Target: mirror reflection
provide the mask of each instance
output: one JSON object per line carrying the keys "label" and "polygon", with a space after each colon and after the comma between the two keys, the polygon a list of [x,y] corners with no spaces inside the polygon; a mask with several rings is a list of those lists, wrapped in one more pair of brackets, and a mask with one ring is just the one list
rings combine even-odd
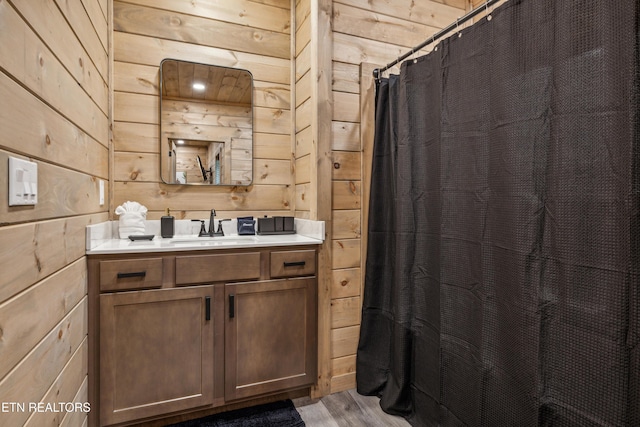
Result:
{"label": "mirror reflection", "polygon": [[160,108],[161,177],[164,183],[198,185],[250,185],[252,181],[252,133],[253,127],[252,94],[253,90],[252,77],[249,71],[189,62],[165,59],[160,66],[161,103]]}

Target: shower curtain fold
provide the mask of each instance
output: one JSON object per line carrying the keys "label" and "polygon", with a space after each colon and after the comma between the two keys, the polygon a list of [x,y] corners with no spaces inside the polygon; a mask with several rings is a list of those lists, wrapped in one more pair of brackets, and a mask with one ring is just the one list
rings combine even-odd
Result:
{"label": "shower curtain fold", "polygon": [[380,80],[376,93],[376,120],[361,331],[356,370],[358,392],[380,396],[384,411],[405,416],[413,425],[524,426],[547,425],[640,426],[640,366],[637,342],[639,306],[639,176],[638,5],[635,0],[597,1],[512,0],[456,37],[446,39],[429,55],[402,64],[400,75]]}

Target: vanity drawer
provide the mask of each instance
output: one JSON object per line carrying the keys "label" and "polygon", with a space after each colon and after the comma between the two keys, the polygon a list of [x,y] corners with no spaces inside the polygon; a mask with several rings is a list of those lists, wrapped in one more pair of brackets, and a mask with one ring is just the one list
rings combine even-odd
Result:
{"label": "vanity drawer", "polygon": [[159,288],[162,286],[163,264],[162,258],[146,258],[142,259],[121,260],[99,261],[100,283],[100,291],[116,291],[138,289]]}
{"label": "vanity drawer", "polygon": [[227,281],[247,280],[260,278],[260,252],[251,252],[249,253],[205,255],[181,256],[176,256],[176,285],[181,285],[197,283],[207,283]]}
{"label": "vanity drawer", "polygon": [[271,252],[270,261],[270,278],[276,278],[314,275],[316,271],[316,254],[315,250],[300,250],[298,251],[277,251]]}

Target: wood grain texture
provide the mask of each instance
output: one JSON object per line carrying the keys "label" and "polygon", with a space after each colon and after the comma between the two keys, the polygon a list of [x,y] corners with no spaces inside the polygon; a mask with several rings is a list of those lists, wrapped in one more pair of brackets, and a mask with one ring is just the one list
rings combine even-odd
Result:
{"label": "wood grain texture", "polygon": [[199,17],[273,31],[288,34],[290,30],[290,15],[288,2],[281,1],[279,5],[273,5],[245,0],[218,0],[214,2],[196,2],[189,0],[127,0],[128,3],[174,11]]}
{"label": "wood grain texture", "polygon": [[332,329],[340,328],[349,326],[360,325],[361,302],[361,298],[357,295],[356,297],[332,299],[331,304],[331,325]]}
{"label": "wood grain texture", "polygon": [[279,134],[259,133],[254,133],[253,144],[254,153],[254,157],[260,159],[276,159],[287,160],[291,159],[291,150],[290,135]]}
{"label": "wood grain texture", "polygon": [[358,267],[360,266],[360,245],[361,243],[359,239],[345,239],[341,240],[333,240],[332,245],[333,261],[332,266],[333,270],[338,269]]}
{"label": "wood grain texture", "polygon": [[352,64],[348,64],[334,61],[333,64],[332,83],[332,87],[334,91],[353,93],[359,93],[360,86],[359,83],[359,66]]}
{"label": "wood grain texture", "polygon": [[343,269],[332,269],[332,281],[331,294],[333,299],[351,297],[361,295],[360,291],[362,278],[360,268],[347,268]]}
{"label": "wood grain texture", "polygon": [[[0,402],[39,402],[47,392],[71,359],[85,341],[88,332],[87,327],[87,298],[85,297],[58,323],[53,328],[21,362],[18,366],[3,378],[0,388]],[[1,414],[3,424],[11,426],[23,425],[30,415],[27,411],[15,411]]]}
{"label": "wood grain texture", "polygon": [[[90,224],[104,222],[107,218],[107,213],[52,220],[48,221],[32,222],[16,225],[0,227],[0,247],[11,247],[12,251],[0,251],[0,269],[3,273],[0,277],[0,303],[25,290],[35,283],[76,261],[83,258],[85,253],[85,227]],[[56,242],[56,244],[46,244],[49,242]]]}
{"label": "wood grain texture", "polygon": [[333,359],[356,354],[360,328],[359,326],[350,326],[348,327],[339,328],[331,330],[331,342],[332,346],[331,351],[331,356]]}
{"label": "wood grain texture", "polygon": [[[16,223],[26,221],[33,221],[45,218],[69,216],[96,213],[102,210],[99,204],[98,179],[94,176],[89,175],[38,160],[38,203],[34,206],[24,206],[8,207],[8,192],[0,192],[0,224]],[[0,150],[0,174],[5,177],[0,182],[6,185],[6,178],[8,174],[8,158],[12,153]],[[108,190],[108,186],[105,182],[105,189]],[[100,178],[107,179],[106,175]]]}
{"label": "wood grain texture", "polygon": [[30,156],[52,162],[105,178],[108,176],[108,152],[105,145],[106,141],[97,141],[82,130],[14,82],[4,74],[0,74],[0,97],[3,101],[0,117],[0,127],[3,131],[0,140],[0,144],[5,148],[12,151],[26,153]]}
{"label": "wood grain texture", "polygon": [[[0,198],[0,246],[8,250],[0,251],[0,298],[0,402],[87,402],[87,324],[85,242],[85,225],[108,220],[108,202],[101,207],[98,200],[98,178],[107,180],[109,176],[109,74],[107,0],[57,0],[53,1],[0,2],[0,99],[0,128],[0,185],[7,189],[7,156],[33,160],[38,164],[38,204],[34,207],[8,207],[5,190]],[[13,412],[0,414],[0,425],[86,425],[86,414]]]}
{"label": "wood grain texture", "polygon": [[334,180],[360,180],[361,176],[361,152],[353,152],[333,151],[333,163],[332,176]]}
{"label": "wood grain texture", "polygon": [[362,196],[361,189],[361,185],[360,181],[333,181],[332,186],[332,201],[334,210],[353,209],[360,209]]}
{"label": "wood grain texture", "polygon": [[178,41],[204,44],[208,41],[215,41],[216,47],[234,51],[251,53],[285,59],[289,59],[289,36],[284,33],[260,29],[244,25],[214,20],[209,18],[179,13],[174,10],[165,10],[135,5],[114,0],[113,6],[114,20],[114,30],[120,32],[133,33],[151,37],[162,38]]}
{"label": "wood grain texture", "polygon": [[[0,344],[0,378],[4,377],[40,340],[44,336],[87,294],[87,278],[84,260],[80,259],[36,284],[10,301],[0,305],[0,313],[2,336]],[[39,316],[33,316],[36,311]]]}
{"label": "wood grain texture", "polygon": [[[436,15],[433,11],[428,15],[430,19],[426,20],[412,20],[398,18],[393,15],[378,14],[375,10],[368,10],[350,6],[336,2],[334,6],[333,23],[334,31],[354,35],[362,38],[373,39],[388,43],[401,43],[406,46],[416,46],[439,30],[432,17]],[[455,15],[453,19],[441,18],[447,22],[440,26],[445,26],[456,19]],[[427,4],[434,5],[434,2],[413,2],[413,4]],[[454,8],[446,8],[459,12],[464,12]],[[429,21],[435,25],[429,25]]]}
{"label": "wood grain texture", "polygon": [[357,210],[333,210],[332,227],[332,237],[335,239],[349,239],[354,238],[356,239],[361,237],[361,219],[360,217],[361,213],[359,209]]}
{"label": "wood grain texture", "polygon": [[332,149],[335,151],[360,151],[360,134],[361,128],[360,123],[352,123],[334,120],[332,123]]}
{"label": "wood grain texture", "polygon": [[[349,32],[354,33],[366,26],[365,23],[381,23],[386,24],[387,20],[405,28],[412,28],[412,23],[439,28],[443,28],[464,14],[467,5],[465,0],[455,0],[444,2],[426,0],[422,1],[402,0],[387,1],[383,0],[335,0],[339,6],[335,9],[342,11],[349,7],[357,8],[363,10],[362,15],[356,21],[362,24],[360,26],[352,25],[353,29]],[[384,41],[388,33],[378,35],[372,38]],[[404,34],[397,40],[412,40],[411,36]],[[422,40],[417,40],[417,44],[426,38],[425,36]]]}
{"label": "wood grain texture", "polygon": [[[85,339],[47,392],[40,401],[44,404],[50,404],[54,405],[60,402],[77,402],[81,404],[88,401],[87,390],[88,377],[87,373],[88,369],[88,350],[87,339]],[[39,427],[49,425],[65,425],[74,426],[83,425],[77,419],[73,419],[77,414],[62,412],[34,412],[24,425],[26,427]],[[86,414],[80,411],[79,416],[86,419]]]}
{"label": "wood grain texture", "polygon": [[114,32],[114,60],[119,61],[158,66],[163,59],[170,58],[188,61],[198,60],[199,62],[246,69],[251,71],[255,80],[287,84],[290,80],[290,60],[241,52],[237,52],[221,48],[196,44],[119,32]]}
{"label": "wood grain texture", "polygon": [[[103,113],[107,113],[108,93],[106,82],[107,70],[107,54],[99,40],[94,40],[98,43],[88,46],[86,51],[82,45],[82,39],[75,37],[73,32],[78,22],[72,22],[72,25],[67,25],[66,18],[54,2],[17,2],[15,6],[20,13],[32,26],[38,30],[38,34],[47,46],[78,83],[85,87],[90,96],[96,100]],[[87,42],[96,38],[95,31],[91,25],[85,25],[81,28],[77,28],[79,32]],[[87,52],[91,52],[90,56]]]}
{"label": "wood grain texture", "polygon": [[128,200],[138,200],[151,210],[162,211],[168,207],[173,211],[188,210],[202,210],[204,206],[209,206],[217,209],[231,211],[269,211],[288,210],[289,206],[287,186],[279,185],[260,185],[244,187],[218,187],[214,188],[201,186],[174,186],[165,184],[155,183],[115,182],[114,206],[118,206]]}
{"label": "wood grain texture", "polygon": [[[97,140],[107,141],[108,125],[106,114],[107,98],[106,84],[101,79],[95,84],[99,88],[96,92],[90,89],[98,76],[97,72],[91,77],[92,81],[84,81],[81,77],[72,75],[35,33],[27,25],[13,8],[6,2],[1,2],[0,7],[0,38],[11,42],[0,44],[0,65],[8,74],[12,75],[28,89],[66,117],[70,117],[77,126]],[[98,98],[102,99],[99,106],[93,100]],[[14,55],[15,51],[24,52],[24,55]],[[3,109],[10,107],[3,103]],[[36,60],[26,60],[31,57]],[[75,58],[73,62],[80,62]]]}

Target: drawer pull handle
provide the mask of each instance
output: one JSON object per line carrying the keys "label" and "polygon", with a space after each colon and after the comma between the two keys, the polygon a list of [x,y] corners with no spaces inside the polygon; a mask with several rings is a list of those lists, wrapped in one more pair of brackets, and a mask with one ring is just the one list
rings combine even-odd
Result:
{"label": "drawer pull handle", "polygon": [[235,298],[234,294],[230,294],[229,297],[229,318],[234,318],[235,316]]}
{"label": "drawer pull handle", "polygon": [[210,296],[206,296],[205,299],[205,320],[207,321],[211,320],[211,298]]}
{"label": "drawer pull handle", "polygon": [[284,262],[284,267],[290,267],[301,266],[305,266],[306,262],[304,261],[298,261],[294,262]]}
{"label": "drawer pull handle", "polygon": [[142,278],[146,276],[146,271],[142,271],[140,272],[118,273],[117,276],[118,279],[125,278],[138,277],[142,277]]}

